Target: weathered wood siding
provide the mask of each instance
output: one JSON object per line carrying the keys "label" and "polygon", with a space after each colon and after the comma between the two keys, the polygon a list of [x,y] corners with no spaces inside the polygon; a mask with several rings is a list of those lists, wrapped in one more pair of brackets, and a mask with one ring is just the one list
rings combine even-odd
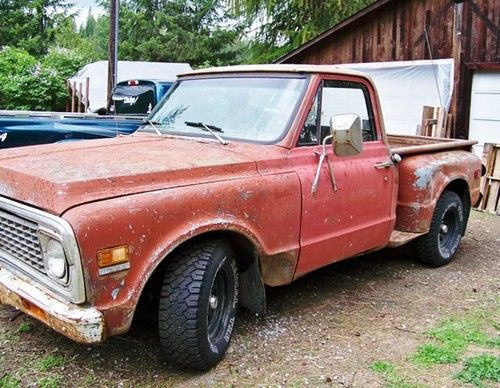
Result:
{"label": "weathered wood siding", "polygon": [[427,29],[433,57],[438,58],[452,58],[452,44],[454,16],[454,0],[400,0],[390,2],[339,30],[293,57],[293,63],[310,63],[327,64],[369,62],[426,59],[430,58],[429,51],[426,46],[425,29]]}
{"label": "weathered wood siding", "polygon": [[[310,45],[306,44],[280,62],[287,63],[330,64],[431,59],[455,58],[457,68],[454,101],[451,111],[455,118],[454,136],[459,137],[466,137],[468,132],[468,114],[472,74],[469,65],[473,63],[500,63],[500,0],[464,0],[461,14],[456,12],[455,0],[396,0],[382,2],[378,8],[375,3],[373,11],[365,14],[338,28],[334,28],[321,39]],[[457,15],[456,26],[461,33],[455,40],[455,21]],[[426,30],[429,42],[430,51],[426,39]]]}
{"label": "weathered wood siding", "polygon": [[468,64],[473,63],[489,63],[500,62],[500,0],[464,0],[464,9],[462,23],[462,49],[463,57],[462,61]]}

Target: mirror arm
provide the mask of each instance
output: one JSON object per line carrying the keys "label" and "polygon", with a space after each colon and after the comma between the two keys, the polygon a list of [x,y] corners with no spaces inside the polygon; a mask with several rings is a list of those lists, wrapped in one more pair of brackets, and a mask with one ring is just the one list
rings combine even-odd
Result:
{"label": "mirror arm", "polygon": [[337,192],[338,190],[334,173],[333,168],[329,159],[328,155],[326,155],[326,159],[329,172],[334,192]]}
{"label": "mirror arm", "polygon": [[326,155],[327,154],[326,147],[326,143],[328,140],[332,140],[332,149],[333,147],[333,136],[332,134],[327,136],[323,139],[322,145],[323,149],[323,153]]}
{"label": "mirror arm", "polygon": [[[333,188],[334,192],[337,192],[338,190],[334,173],[333,168],[329,159],[326,147],[326,143],[328,140],[333,139],[333,135],[328,135],[323,139],[322,146],[322,152],[315,151],[315,154],[319,155],[320,157],[316,173],[311,190],[311,195],[315,195],[319,184],[319,180],[322,166],[326,158],[326,160],[329,174],[330,178]],[[332,146],[333,148],[333,143]]]}
{"label": "mirror arm", "polygon": [[325,152],[321,153],[317,150],[314,153],[320,157],[317,170],[316,173],[311,190],[311,195],[314,196],[316,192],[318,187],[321,169],[323,163],[326,156]]}

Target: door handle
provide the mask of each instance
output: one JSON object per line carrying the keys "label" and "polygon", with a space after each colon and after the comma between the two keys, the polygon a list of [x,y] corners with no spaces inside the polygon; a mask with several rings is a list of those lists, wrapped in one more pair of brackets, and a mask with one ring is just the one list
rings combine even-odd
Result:
{"label": "door handle", "polygon": [[382,162],[376,163],[375,162],[374,167],[377,169],[381,169],[388,168],[394,165],[393,161],[391,160],[390,160]]}

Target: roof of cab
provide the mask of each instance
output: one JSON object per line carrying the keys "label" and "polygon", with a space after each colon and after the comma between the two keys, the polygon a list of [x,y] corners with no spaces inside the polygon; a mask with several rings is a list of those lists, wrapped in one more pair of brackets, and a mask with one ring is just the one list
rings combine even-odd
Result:
{"label": "roof of cab", "polygon": [[260,72],[295,73],[321,73],[340,74],[360,76],[367,78],[371,78],[364,73],[358,71],[342,68],[332,65],[308,65],[286,64],[266,64],[262,65],[240,65],[234,66],[214,67],[196,70],[179,74],[179,76],[187,76],[205,74],[232,73],[254,72]]}

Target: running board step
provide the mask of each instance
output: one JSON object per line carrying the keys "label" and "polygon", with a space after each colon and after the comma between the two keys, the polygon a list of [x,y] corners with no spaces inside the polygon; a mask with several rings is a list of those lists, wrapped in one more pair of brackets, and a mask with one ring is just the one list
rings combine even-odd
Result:
{"label": "running board step", "polygon": [[391,234],[389,242],[387,246],[391,248],[393,248],[398,247],[407,243],[427,233],[418,233],[404,232],[396,230],[394,230]]}

